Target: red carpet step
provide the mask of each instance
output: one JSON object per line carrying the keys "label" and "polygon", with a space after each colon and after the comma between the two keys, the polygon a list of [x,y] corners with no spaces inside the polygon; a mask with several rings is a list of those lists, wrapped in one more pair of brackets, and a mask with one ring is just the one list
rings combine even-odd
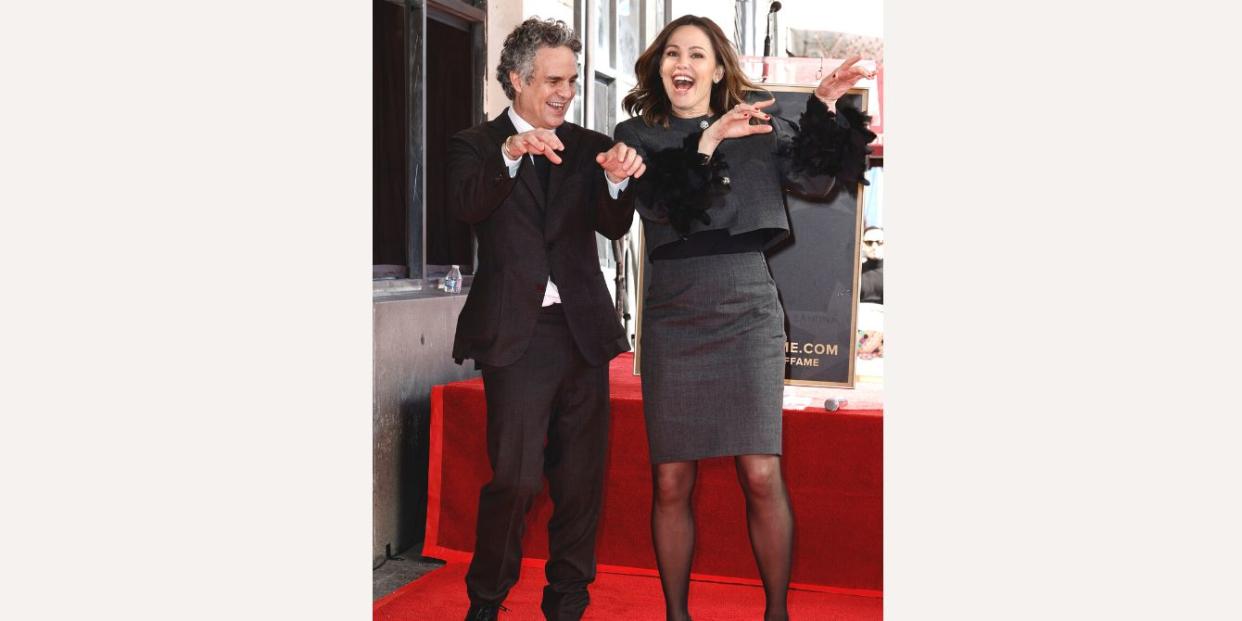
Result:
{"label": "red carpet step", "polygon": [[[458,621],[464,617],[469,604],[465,593],[464,578],[469,561],[456,559],[374,603],[374,621]],[[592,601],[583,621],[664,621],[662,595],[658,577],[601,571],[591,589]],[[764,599],[761,587],[733,583],[696,580],[691,585],[690,610],[696,621],[755,621],[762,618]],[[882,619],[882,598],[815,591],[791,590],[789,596],[790,616],[795,621],[878,621]],[[543,621],[539,606],[544,580],[541,562],[524,561],[521,578],[504,604],[510,611],[500,613],[499,621]]]}
{"label": "red carpet step", "polygon": [[[852,403],[833,413],[820,408],[784,411],[783,469],[795,515],[795,543],[792,583],[824,586],[828,592],[879,595],[883,588],[883,412],[881,403],[842,389]],[[486,455],[486,404],[480,378],[432,388],[429,448],[427,529],[422,554],[438,558],[473,552],[480,488],[492,474]],[[597,557],[600,565],[655,571],[656,564],[650,537],[651,477],[641,393],[641,379],[632,374],[633,354],[622,354],[610,364],[611,423]],[[693,568],[703,575],[758,580],[747,532],[745,503],[731,458],[702,459],[694,498],[698,541]],[[546,525],[553,509],[545,491],[534,503],[527,525],[522,554],[529,558],[545,558],[548,550]]]}

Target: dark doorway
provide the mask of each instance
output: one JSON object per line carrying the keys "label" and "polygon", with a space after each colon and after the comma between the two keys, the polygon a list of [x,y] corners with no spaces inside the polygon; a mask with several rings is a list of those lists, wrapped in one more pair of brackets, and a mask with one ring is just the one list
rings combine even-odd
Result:
{"label": "dark doorway", "polygon": [[446,157],[449,139],[456,133],[475,124],[474,116],[476,93],[474,79],[474,49],[470,23],[450,16],[441,16],[429,10],[427,22],[426,139],[425,146],[427,173],[426,198],[426,261],[428,265],[460,265],[467,273],[472,269],[473,253],[471,232],[468,225],[452,217],[447,204],[447,167]]}
{"label": "dark doorway", "polygon": [[401,277],[406,276],[408,225],[408,159],[407,136],[408,130],[407,91],[406,10],[404,6],[383,0],[373,0],[373,265],[386,267],[385,274]]}

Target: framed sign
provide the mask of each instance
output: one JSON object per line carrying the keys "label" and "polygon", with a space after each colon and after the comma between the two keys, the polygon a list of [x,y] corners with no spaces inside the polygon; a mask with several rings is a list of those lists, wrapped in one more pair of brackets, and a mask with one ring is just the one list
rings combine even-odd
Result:
{"label": "framed sign", "polygon": [[[853,188],[836,188],[826,202],[808,200],[787,192],[785,200],[790,222],[790,236],[766,254],[786,316],[785,384],[852,388],[855,380],[861,241],[864,209],[863,197],[864,185]],[[797,121],[814,87],[765,84],[777,99],[774,113]],[[867,112],[867,90],[853,89],[842,98],[856,109]]]}
{"label": "framed sign", "polygon": [[[767,252],[768,263],[785,313],[785,384],[853,388],[857,320],[861,230],[863,221],[863,187],[836,189],[825,200],[812,201],[786,192],[785,201],[790,223],[790,236]],[[797,121],[814,86],[764,84],[778,101],[766,111]],[[644,276],[650,266],[644,235],[640,233],[636,284],[637,328],[633,373],[641,373],[643,300],[646,290]],[[853,88],[846,96],[856,108],[865,112],[867,108],[867,91]]]}

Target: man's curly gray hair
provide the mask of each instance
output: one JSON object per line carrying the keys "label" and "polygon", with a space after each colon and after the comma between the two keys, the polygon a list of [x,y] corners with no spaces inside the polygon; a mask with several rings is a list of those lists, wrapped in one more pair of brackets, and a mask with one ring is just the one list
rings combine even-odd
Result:
{"label": "man's curly gray hair", "polygon": [[577,55],[582,49],[581,42],[570,26],[560,20],[531,17],[518,26],[505,40],[496,72],[496,77],[501,84],[507,97],[511,100],[515,98],[516,92],[509,80],[509,72],[516,71],[524,83],[529,84],[532,79],[534,58],[539,48],[567,46]]}

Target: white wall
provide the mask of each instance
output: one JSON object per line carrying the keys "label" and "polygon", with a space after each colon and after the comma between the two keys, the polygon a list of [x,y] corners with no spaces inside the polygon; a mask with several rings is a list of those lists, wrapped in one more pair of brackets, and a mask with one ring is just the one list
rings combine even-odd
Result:
{"label": "white wall", "polygon": [[485,81],[486,87],[484,93],[484,108],[489,119],[498,116],[510,102],[500,84],[495,78],[495,71],[498,64],[505,37],[525,19],[523,12],[523,2],[515,0],[511,1],[491,3],[488,8],[487,43],[487,68]]}
{"label": "white wall", "polygon": [[537,16],[543,18],[553,18],[563,20],[572,27],[573,23],[573,0],[524,0],[520,3],[523,7],[523,13],[525,17]]}
{"label": "white wall", "polygon": [[734,26],[735,4],[733,0],[673,0],[671,13],[668,17],[670,21],[687,14],[695,15],[709,18],[718,24],[731,41],[734,37]]}
{"label": "white wall", "polygon": [[[778,14],[783,28],[794,27],[805,29],[825,30],[873,36],[883,36],[883,0],[845,0],[827,3],[823,0],[782,0],[782,8]],[[766,2],[760,6],[767,7]]]}
{"label": "white wall", "polygon": [[[842,0],[831,2],[823,0],[782,0],[782,7],[778,14],[782,30],[792,26],[804,29],[826,30],[876,36],[883,36],[883,0]],[[691,14],[709,17],[719,25],[732,40],[734,36],[734,20],[735,2],[731,0],[674,0],[669,21],[686,14]],[[769,2],[758,0],[759,44],[762,45],[764,20]]]}

